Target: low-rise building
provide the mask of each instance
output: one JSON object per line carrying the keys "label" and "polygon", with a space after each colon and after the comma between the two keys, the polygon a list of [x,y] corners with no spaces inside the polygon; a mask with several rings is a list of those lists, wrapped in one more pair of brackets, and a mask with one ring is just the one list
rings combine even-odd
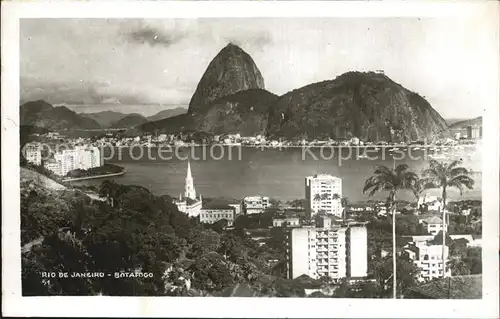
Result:
{"label": "low-rise building", "polygon": [[285,217],[283,218],[273,218],[273,227],[296,227],[300,226],[300,221],[298,217]]}
{"label": "low-rise building", "polygon": [[227,204],[235,209],[234,214],[235,216],[239,216],[241,213],[242,215],[243,205],[241,201],[233,200],[232,200],[227,203]]}
{"label": "low-rise building", "polygon": [[261,213],[270,206],[270,204],[269,197],[261,196],[248,196],[250,197],[245,197],[243,203],[244,212],[246,215],[257,214]]}
{"label": "low-rise building", "polygon": [[[419,223],[423,224],[429,234],[435,235],[442,231],[443,229],[443,224],[442,219],[436,216],[433,216],[428,218],[422,219],[419,220]],[[447,231],[448,227],[447,223],[445,226],[445,230]]]}
{"label": "low-rise building", "polygon": [[37,143],[30,143],[25,145],[24,150],[24,155],[27,161],[35,165],[41,165],[42,161],[41,150],[41,145]]}
{"label": "low-rise building", "polygon": [[210,203],[202,207],[199,215],[201,223],[208,223],[212,224],[218,221],[225,219],[228,226],[232,226],[234,222],[235,218],[235,211],[234,207],[227,205],[215,203]]}
{"label": "low-rise building", "polygon": [[44,167],[50,171],[57,175],[62,175],[61,168],[61,163],[54,159],[52,159],[44,163]]}
{"label": "low-rise building", "polygon": [[[436,278],[442,278],[443,276],[443,245],[429,245],[425,242],[418,243],[410,243],[405,246],[404,250],[408,255],[408,256],[420,270],[418,277],[418,281],[423,282]],[[449,249],[445,244],[444,249],[444,259],[447,263]],[[444,277],[448,277],[452,274],[449,268],[444,275]]]}

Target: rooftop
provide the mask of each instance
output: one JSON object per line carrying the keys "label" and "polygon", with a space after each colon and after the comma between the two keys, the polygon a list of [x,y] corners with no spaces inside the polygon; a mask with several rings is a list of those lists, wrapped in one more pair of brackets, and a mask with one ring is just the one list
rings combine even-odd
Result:
{"label": "rooftop", "polygon": [[422,221],[428,224],[440,224],[442,223],[442,219],[436,216],[431,216],[433,217],[430,217]]}
{"label": "rooftop", "polygon": [[209,209],[216,210],[214,209],[221,210],[234,210],[234,207],[230,206],[227,204],[219,202],[212,202],[204,204],[203,203],[202,209]]}
{"label": "rooftop", "polygon": [[410,288],[408,295],[415,298],[436,299],[482,299],[482,275],[469,275],[467,276],[459,276],[440,279],[429,283]]}

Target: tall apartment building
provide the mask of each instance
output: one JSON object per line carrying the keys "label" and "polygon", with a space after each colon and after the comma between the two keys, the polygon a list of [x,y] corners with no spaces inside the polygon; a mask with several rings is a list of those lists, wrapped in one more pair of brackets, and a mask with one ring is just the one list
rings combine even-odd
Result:
{"label": "tall apartment building", "polygon": [[95,147],[77,147],[75,149],[77,158],[77,162],[76,164],[77,168],[84,169],[84,170],[95,167],[101,166],[101,161],[100,152],[99,148]]}
{"label": "tall apartment building", "polygon": [[[436,278],[443,278],[443,270],[442,245],[429,245],[425,242],[417,243],[419,242],[410,244],[405,247],[405,251],[409,257],[420,270],[418,277],[419,282],[424,282]],[[448,260],[449,249],[445,245],[445,262],[449,261]],[[451,276],[451,271],[448,269],[444,276],[445,277]]]}
{"label": "tall apartment building", "polygon": [[326,276],[337,280],[342,278],[361,277],[366,277],[367,273],[367,235],[365,226],[344,226],[332,225],[330,221],[325,217],[317,227],[309,227],[293,228],[289,230],[285,243],[287,274],[287,278],[292,279],[296,278],[304,274],[312,278],[316,279]]}
{"label": "tall apartment building", "polygon": [[250,196],[244,198],[243,203],[244,213],[248,215],[251,214],[257,214],[261,213],[270,206],[270,204],[269,197],[259,196]]}
{"label": "tall apartment building", "polygon": [[69,172],[76,169],[88,170],[88,169],[102,165],[100,151],[97,147],[76,146],[74,149],[68,149],[60,151],[54,154],[54,160],[45,163],[45,167],[55,173],[55,174],[65,176]]}
{"label": "tall apartment building", "polygon": [[480,125],[471,125],[467,126],[467,134],[469,139],[481,139],[482,137],[482,126]]}
{"label": "tall apartment building", "polygon": [[[305,194],[311,216],[312,217],[321,211],[340,217],[342,216],[342,208],[340,199],[342,196],[342,179],[328,174],[318,174],[305,178]],[[334,194],[338,195],[339,199],[334,199]]]}
{"label": "tall apartment building", "polygon": [[367,259],[368,251],[367,238],[368,240],[367,228],[363,225],[357,225],[355,224],[348,227],[346,240],[347,260],[347,277],[352,278],[362,277],[366,277],[368,273],[368,266]]}
{"label": "tall apartment building", "polygon": [[41,165],[42,161],[41,160],[41,147],[39,144],[35,143],[30,143],[25,145],[24,150],[24,155],[27,161],[35,165]]}

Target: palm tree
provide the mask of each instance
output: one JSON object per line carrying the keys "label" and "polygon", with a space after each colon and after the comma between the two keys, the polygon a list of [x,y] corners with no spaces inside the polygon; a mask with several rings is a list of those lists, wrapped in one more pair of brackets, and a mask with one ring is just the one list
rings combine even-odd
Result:
{"label": "palm tree", "polygon": [[316,194],[315,195],[313,200],[316,201],[321,201],[322,199],[322,195],[318,193]]}
{"label": "palm tree", "polygon": [[344,197],[341,198],[341,205],[343,209],[343,218],[345,219],[347,216],[347,210],[348,202],[348,198],[344,196]]}
{"label": "palm tree", "polygon": [[459,276],[470,275],[470,270],[467,264],[458,258],[453,258],[448,262],[448,266],[451,272],[452,277],[453,276]]}
{"label": "palm tree", "polygon": [[393,298],[397,299],[396,260],[396,231],[395,208],[396,194],[401,190],[413,190],[418,180],[418,176],[414,173],[408,170],[408,165],[404,164],[399,164],[393,170],[385,166],[376,166],[373,176],[369,177],[366,181],[363,189],[363,193],[369,192],[370,197],[379,192],[388,192],[388,202],[392,211],[392,220],[393,253]]}
{"label": "palm tree", "polygon": [[328,200],[330,199],[330,195],[328,193],[324,193],[320,195],[321,200]]}
{"label": "palm tree", "polygon": [[457,188],[462,196],[464,188],[473,189],[474,181],[470,176],[471,172],[466,169],[466,168],[459,166],[463,162],[460,160],[455,160],[448,164],[444,162],[439,162],[433,159],[429,161],[429,167],[421,172],[426,181],[426,188],[442,188],[442,227],[443,245],[442,249],[443,271],[443,278],[446,274],[445,251],[446,222],[447,188]]}

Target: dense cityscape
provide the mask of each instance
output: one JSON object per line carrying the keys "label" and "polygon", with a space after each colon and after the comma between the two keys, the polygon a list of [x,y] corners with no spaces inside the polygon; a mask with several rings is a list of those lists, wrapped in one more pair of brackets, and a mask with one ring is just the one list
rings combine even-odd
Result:
{"label": "dense cityscape", "polygon": [[[392,214],[397,219],[398,236],[397,251],[398,261],[409,268],[404,271],[401,291],[397,296],[408,298],[447,298],[451,288],[437,292],[435,286],[446,285],[441,281],[447,278],[454,279],[448,285],[464,280],[478,281],[481,273],[481,201],[457,201],[443,203],[443,198],[425,195],[425,188],[416,193],[416,201],[372,201],[365,203],[349,203],[348,199],[342,196],[342,179],[328,174],[321,174],[305,177],[304,198],[284,203],[263,195],[251,195],[235,200],[204,198],[195,189],[195,178],[188,160],[186,168],[184,191],[178,196],[172,196],[169,200],[178,211],[193,221],[224,234],[238,233],[256,243],[258,248],[275,250],[265,260],[266,265],[284,279],[300,283],[304,296],[338,296],[344,284],[350,296],[382,296],[380,291],[390,291],[390,277],[384,279],[378,264],[391,259],[391,242],[387,236],[380,234],[390,229]],[[84,140],[74,140],[74,146],[58,152],[42,164],[42,148],[39,142],[30,142],[22,151],[28,166],[33,170],[44,173],[43,167],[54,174],[49,176],[61,182],[60,176],[70,176],[71,171],[98,168],[104,164],[98,147]],[[82,187],[83,192],[103,205],[116,206],[115,198],[106,189],[115,182],[105,181],[99,189]],[[183,283],[172,286],[166,282],[166,293],[183,294],[194,289],[190,279],[183,275],[174,279]],[[454,140],[443,145],[454,148],[465,141]],[[173,270],[169,268],[164,275],[169,279]],[[442,244],[443,228],[446,235],[446,245]],[[29,241],[23,245],[31,249],[33,242]],[[432,159],[429,165],[442,165]],[[243,291],[253,291],[249,284]],[[468,169],[458,167],[464,175]],[[60,141],[61,135],[50,136]],[[460,291],[456,294],[471,294],[466,291]],[[465,140],[469,145],[478,141]],[[442,215],[446,210],[447,216],[445,222]]]}

